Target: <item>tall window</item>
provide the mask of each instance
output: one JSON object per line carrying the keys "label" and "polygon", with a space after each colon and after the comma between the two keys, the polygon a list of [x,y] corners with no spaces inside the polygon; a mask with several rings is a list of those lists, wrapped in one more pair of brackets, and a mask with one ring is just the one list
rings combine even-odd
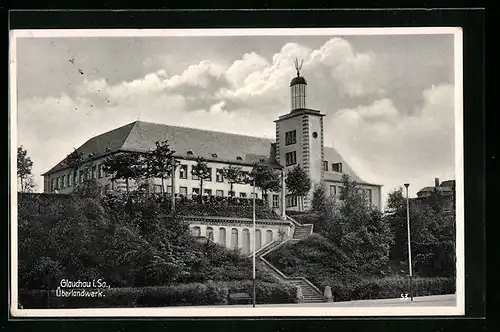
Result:
{"label": "tall window", "polygon": [[76,169],[73,174],[73,183],[75,186],[78,182],[78,175],[79,173]]}
{"label": "tall window", "polygon": [[199,195],[200,193],[200,189],[195,187],[193,187],[192,190],[192,194],[195,195]]}
{"label": "tall window", "polygon": [[286,206],[288,207],[292,207],[297,206],[297,196],[287,195],[286,198]]}
{"label": "tall window", "polygon": [[275,207],[279,207],[279,195],[275,194],[273,194],[272,206]]}
{"label": "tall window", "polygon": [[221,197],[223,197],[224,194],[222,193],[225,191],[221,190],[216,190],[216,196]]}
{"label": "tall window", "polygon": [[225,247],[226,245],[226,229],[224,227],[220,227],[219,230],[219,244],[220,244]]}
{"label": "tall window", "polygon": [[81,170],[79,172],[79,181],[77,182],[82,183],[83,183],[84,177],[84,172],[85,171]]}
{"label": "tall window", "polygon": [[338,163],[332,163],[332,171],[335,172],[342,173],[342,163],[340,162]]}
{"label": "tall window", "polygon": [[372,190],[370,189],[366,189],[365,194],[366,199],[368,204],[371,205],[373,205]]}
{"label": "tall window", "polygon": [[67,187],[70,187],[72,184],[72,173],[70,172],[67,176]]}
{"label": "tall window", "polygon": [[[192,176],[192,180],[199,180],[199,177],[196,175],[192,173],[191,172]],[[195,166],[193,164],[191,167],[191,170],[193,170]]]}
{"label": "tall window", "polygon": [[204,194],[208,196],[211,196],[212,194],[212,189],[204,189]]}
{"label": "tall window", "polygon": [[51,191],[54,191],[55,189],[55,179],[51,179]]}
{"label": "tall window", "polygon": [[266,233],[266,244],[272,242],[273,240],[273,234],[271,230],[267,230]]}
{"label": "tall window", "polygon": [[324,171],[328,171],[328,161],[323,161],[323,169]]}
{"label": "tall window", "polygon": [[207,227],[206,232],[206,236],[209,240],[214,241],[214,231],[212,227]]}
{"label": "tall window", "polygon": [[231,249],[235,249],[238,248],[238,230],[235,228],[234,227],[231,231]]}
{"label": "tall window", "polygon": [[180,165],[180,176],[178,176],[182,179],[187,179],[187,167],[189,166],[185,165]]}
{"label": "tall window", "polygon": [[296,164],[296,151],[292,151],[294,152],[289,152],[285,154],[286,164],[287,166]]}
{"label": "tall window", "polygon": [[289,145],[297,143],[296,142],[296,130],[294,130],[285,133],[285,145]]}
{"label": "tall window", "polygon": [[61,182],[61,188],[65,188],[66,182],[66,175],[62,175]]}
{"label": "tall window", "polygon": [[167,185],[167,191],[166,192],[170,194],[172,194],[172,186],[171,185]]}
{"label": "tall window", "polygon": [[179,193],[182,195],[187,196],[187,189],[188,191],[187,187],[181,187],[183,186],[179,187]]}
{"label": "tall window", "polygon": [[60,189],[60,177],[57,177],[56,180],[56,189]]}
{"label": "tall window", "polygon": [[92,168],[92,179],[96,179],[97,174],[96,171],[96,165],[93,165]]}
{"label": "tall window", "polygon": [[255,242],[256,250],[260,249],[262,245],[262,234],[260,229],[257,229],[255,232]]}
{"label": "tall window", "polygon": [[337,194],[337,187],[334,185],[330,185],[330,196],[336,196]]}
{"label": "tall window", "polygon": [[98,167],[98,178],[102,178],[103,176],[103,171],[102,164],[99,164]]}
{"label": "tall window", "polygon": [[162,191],[162,186],[160,185],[154,185],[154,192],[157,193],[161,193]]}
{"label": "tall window", "polygon": [[222,182],[224,181],[223,174],[223,170],[221,169],[216,169],[216,182]]}
{"label": "tall window", "polygon": [[212,181],[212,168],[208,167],[209,178],[204,181]]}

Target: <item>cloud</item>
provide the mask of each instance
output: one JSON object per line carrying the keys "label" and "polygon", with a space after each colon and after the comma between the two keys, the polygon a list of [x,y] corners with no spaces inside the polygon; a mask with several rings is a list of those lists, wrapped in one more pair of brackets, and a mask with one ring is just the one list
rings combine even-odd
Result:
{"label": "cloud", "polygon": [[[181,67],[175,75],[167,68],[157,69],[155,60],[162,55],[148,55],[140,59],[140,68],[151,68],[150,72],[132,79],[118,82],[102,77],[85,79],[75,87],[71,84],[61,95],[21,98],[18,107],[18,142],[24,146],[34,161],[34,172],[37,176],[50,168],[66,156],[70,151],[92,137],[138,119],[146,121],[273,138],[275,130],[273,120],[289,111],[289,83],[295,74],[293,61],[297,58],[304,59],[302,72],[308,81],[308,102],[310,107],[322,109],[327,115],[325,119],[326,145],[333,143],[362,178],[390,187],[408,178],[432,181],[433,173],[449,174],[453,164],[453,87],[448,85],[438,85],[422,92],[424,103],[415,113],[408,114],[397,107],[394,101],[397,96],[388,95],[384,83],[391,75],[380,75],[379,56],[371,51],[358,51],[345,39],[333,38],[314,49],[297,43],[285,43],[274,55],[265,57],[255,52],[247,52],[234,61],[222,59],[203,60]],[[173,62],[178,55],[169,54],[169,62]],[[42,179],[37,177],[38,186],[43,189]]]}
{"label": "cloud", "polygon": [[422,187],[433,184],[433,177],[439,177],[443,179],[454,178],[454,89],[453,85],[445,84],[429,88],[423,91],[424,104],[422,108],[410,115],[398,111],[390,99],[378,100],[367,106],[360,106],[356,108],[340,110],[325,126],[327,133],[326,143],[331,142],[337,148],[347,161],[365,180],[385,185],[385,194],[394,188],[411,179],[412,184],[411,193],[414,194]]}

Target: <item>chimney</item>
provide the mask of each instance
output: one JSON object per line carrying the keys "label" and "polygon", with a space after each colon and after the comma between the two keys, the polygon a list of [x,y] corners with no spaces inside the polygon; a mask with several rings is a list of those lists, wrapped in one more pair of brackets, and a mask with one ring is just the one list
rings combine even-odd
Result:
{"label": "chimney", "polygon": [[439,187],[440,181],[439,183],[439,178],[435,178],[435,187]]}

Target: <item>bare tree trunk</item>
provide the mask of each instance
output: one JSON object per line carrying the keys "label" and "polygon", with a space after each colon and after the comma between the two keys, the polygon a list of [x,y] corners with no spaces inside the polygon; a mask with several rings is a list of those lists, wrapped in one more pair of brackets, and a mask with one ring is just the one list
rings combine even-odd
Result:
{"label": "bare tree trunk", "polygon": [[164,179],[163,175],[161,179],[162,181],[162,188],[161,192],[164,197],[165,195],[165,188],[164,183]]}
{"label": "bare tree trunk", "polygon": [[233,182],[230,182],[230,195],[228,196],[233,197],[234,196],[233,191]]}
{"label": "bare tree trunk", "polygon": [[200,176],[200,191],[199,196],[200,196],[199,200],[200,198],[200,203],[202,203],[203,197],[203,180]]}
{"label": "bare tree trunk", "polygon": [[24,192],[24,190],[23,177],[20,177],[21,188],[21,192]]}
{"label": "bare tree trunk", "polygon": [[129,180],[130,179],[126,178],[126,187],[127,197],[129,194]]}

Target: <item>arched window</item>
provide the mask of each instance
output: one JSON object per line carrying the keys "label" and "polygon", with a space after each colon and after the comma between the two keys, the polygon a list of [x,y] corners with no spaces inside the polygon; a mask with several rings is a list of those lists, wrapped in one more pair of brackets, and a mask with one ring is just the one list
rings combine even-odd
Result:
{"label": "arched window", "polygon": [[214,241],[214,231],[212,227],[207,227],[206,234],[206,236],[209,240]]}
{"label": "arched window", "polygon": [[239,248],[238,247],[238,230],[235,228],[233,228],[231,232],[231,249]]}
{"label": "arched window", "polygon": [[201,230],[199,226],[196,226],[192,227],[192,235],[195,236],[200,236],[201,234]]}
{"label": "arched window", "polygon": [[257,229],[255,233],[256,238],[255,241],[256,250],[260,249],[262,245],[262,237],[261,230],[259,229]]}
{"label": "arched window", "polygon": [[250,254],[250,235],[249,230],[245,228],[242,233],[242,242],[243,248],[242,252],[247,255]]}
{"label": "arched window", "polygon": [[220,244],[225,247],[226,247],[226,229],[223,227],[222,226],[219,230],[219,244]]}
{"label": "arched window", "polygon": [[272,230],[267,230],[266,233],[266,244],[272,242],[273,240],[273,234]]}

